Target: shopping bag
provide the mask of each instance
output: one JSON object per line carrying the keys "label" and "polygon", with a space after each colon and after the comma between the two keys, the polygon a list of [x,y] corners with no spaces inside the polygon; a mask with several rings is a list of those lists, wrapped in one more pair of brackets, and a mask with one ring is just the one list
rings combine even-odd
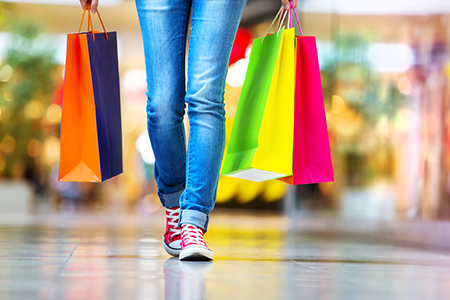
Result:
{"label": "shopping bag", "polygon": [[89,14],[88,25],[88,32],[80,33],[81,25],[77,34],[68,34],[67,45],[67,52],[64,81],[60,144],[60,154],[59,181],[94,182],[101,182],[122,173],[122,140],[118,64],[116,32],[107,32],[98,13],[104,32],[90,30],[92,21],[89,8],[86,4],[81,22],[82,23],[87,9]]}
{"label": "shopping bag", "polygon": [[[248,68],[238,105],[226,153],[220,174],[255,181],[263,181],[292,175],[293,143],[293,135],[294,119],[293,115],[294,103],[294,83],[293,79],[295,75],[294,48],[295,32],[293,28],[285,30],[281,26],[276,33],[256,39],[253,42]],[[275,19],[281,16],[281,8]]]}
{"label": "shopping bag", "polygon": [[305,184],[334,181],[328,133],[318,58],[316,44],[315,36],[303,36],[298,18],[291,1],[291,7],[297,20],[301,35],[296,37],[296,62],[294,120],[294,140],[293,163],[293,175],[278,180],[294,185],[299,184]]}

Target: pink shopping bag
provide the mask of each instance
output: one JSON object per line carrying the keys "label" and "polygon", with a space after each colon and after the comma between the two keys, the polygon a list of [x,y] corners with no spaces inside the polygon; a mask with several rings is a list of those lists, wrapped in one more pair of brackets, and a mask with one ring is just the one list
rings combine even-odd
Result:
{"label": "pink shopping bag", "polygon": [[[316,40],[314,36],[296,36],[296,68],[294,114],[294,128],[293,175],[278,179],[284,182],[294,185],[334,181],[327,125],[324,104],[320,72],[316,44]],[[297,16],[294,8],[294,14]],[[298,25],[300,25],[297,18]]]}

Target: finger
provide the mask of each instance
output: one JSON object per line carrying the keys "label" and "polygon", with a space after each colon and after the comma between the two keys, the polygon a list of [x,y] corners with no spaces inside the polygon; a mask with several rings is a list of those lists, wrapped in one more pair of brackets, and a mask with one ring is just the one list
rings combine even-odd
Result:
{"label": "finger", "polygon": [[291,1],[294,7],[295,8],[296,8],[298,0],[289,0],[290,3]]}
{"label": "finger", "polygon": [[98,5],[98,0],[92,0],[91,3],[91,11],[92,13],[96,13]]}
{"label": "finger", "polygon": [[86,4],[87,0],[80,0],[80,3],[83,9],[84,9],[84,8]]}
{"label": "finger", "polygon": [[282,5],[285,9],[289,10],[290,6],[289,1],[287,0],[281,0]]}

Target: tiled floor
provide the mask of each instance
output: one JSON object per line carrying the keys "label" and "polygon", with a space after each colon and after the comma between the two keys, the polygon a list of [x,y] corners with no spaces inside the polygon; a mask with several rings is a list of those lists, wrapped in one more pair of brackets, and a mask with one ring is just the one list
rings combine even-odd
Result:
{"label": "tiled floor", "polygon": [[258,217],[245,214],[233,214],[213,213],[206,239],[216,256],[214,262],[180,262],[165,253],[161,243],[164,222],[161,211],[154,216],[62,215],[27,217],[0,216],[0,299],[188,299],[247,299],[409,299],[450,299],[450,253],[404,247],[400,245],[384,244],[373,240],[351,237],[331,237],[300,234],[287,230],[288,219],[274,216]]}

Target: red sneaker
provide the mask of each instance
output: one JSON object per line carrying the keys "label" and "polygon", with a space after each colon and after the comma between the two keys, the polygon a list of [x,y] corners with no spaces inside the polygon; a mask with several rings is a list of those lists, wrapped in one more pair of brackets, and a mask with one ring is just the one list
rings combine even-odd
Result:
{"label": "red sneaker", "polygon": [[191,224],[183,224],[181,231],[181,251],[179,255],[181,260],[194,260],[198,261],[213,260],[214,256],[213,252],[208,248],[204,240],[204,233],[203,229]]}
{"label": "red sneaker", "polygon": [[170,208],[165,208],[166,212],[166,230],[164,236],[164,247],[167,253],[173,256],[179,256],[181,249],[181,230],[178,225],[180,210],[180,206]]}

